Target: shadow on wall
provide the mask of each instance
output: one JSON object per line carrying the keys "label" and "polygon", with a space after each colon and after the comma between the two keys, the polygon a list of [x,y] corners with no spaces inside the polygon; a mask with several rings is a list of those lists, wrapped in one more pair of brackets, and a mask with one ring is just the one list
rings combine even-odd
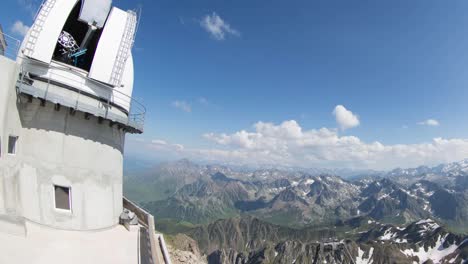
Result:
{"label": "shadow on wall", "polygon": [[22,128],[52,131],[82,138],[106,145],[118,150],[123,154],[123,150],[125,138],[125,132],[122,131],[117,124],[111,124],[109,120],[104,120],[90,114],[86,114],[79,111],[72,112],[68,107],[61,106],[45,101],[44,105],[40,99],[32,98],[26,95],[20,95],[17,101],[17,105],[19,112]]}

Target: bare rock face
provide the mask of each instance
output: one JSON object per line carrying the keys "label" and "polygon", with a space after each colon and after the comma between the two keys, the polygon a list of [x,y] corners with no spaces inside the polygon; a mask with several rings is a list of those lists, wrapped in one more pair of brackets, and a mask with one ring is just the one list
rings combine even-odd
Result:
{"label": "bare rock face", "polygon": [[169,247],[170,255],[173,264],[205,264],[207,263],[205,258],[198,256],[197,256],[191,252],[187,251],[178,250],[171,247]]}
{"label": "bare rock face", "polygon": [[364,263],[380,263],[384,264],[399,263],[403,264],[426,263],[462,263],[468,257],[468,237],[451,233],[446,230],[432,219],[421,220],[404,227],[383,224],[371,221],[366,227],[367,231],[356,232],[352,239],[338,239],[331,233],[321,233],[314,229],[293,229],[279,226],[250,217],[246,217],[220,220],[206,226],[194,228],[190,234],[199,242],[201,251],[208,255],[207,260],[208,264],[257,264],[308,263],[316,264],[323,263],[341,263],[345,264]]}
{"label": "bare rock face", "polygon": [[466,222],[468,215],[468,159],[462,162],[432,168],[422,167],[411,169],[398,169],[377,177],[371,176],[347,180],[333,174],[320,174],[316,171],[266,169],[254,170],[230,168],[221,166],[203,166],[194,164],[186,160],[162,164],[150,171],[129,179],[124,184],[126,194],[133,200],[138,201],[154,215],[164,219],[183,220],[192,224],[207,224],[220,219],[231,218],[246,213],[271,223],[293,227],[304,227],[314,225],[326,225],[334,222],[347,220],[359,216],[368,216],[385,223],[406,224],[429,217],[439,219],[444,224],[468,233]]}
{"label": "bare rock face", "polygon": [[177,235],[169,238],[168,241],[169,243],[168,248],[172,262],[172,263],[177,264],[189,263],[190,264],[203,264],[207,263],[206,257],[201,255],[197,242],[191,238],[186,235],[182,234],[177,234]]}
{"label": "bare rock face", "polygon": [[170,240],[172,245],[178,250],[190,252],[197,256],[201,256],[199,248],[197,242],[190,237],[184,234],[178,234],[170,238]]}
{"label": "bare rock face", "polygon": [[243,264],[247,263],[247,258],[243,254],[236,251],[232,249],[227,249],[225,250],[217,250],[212,253],[208,256],[208,264]]}

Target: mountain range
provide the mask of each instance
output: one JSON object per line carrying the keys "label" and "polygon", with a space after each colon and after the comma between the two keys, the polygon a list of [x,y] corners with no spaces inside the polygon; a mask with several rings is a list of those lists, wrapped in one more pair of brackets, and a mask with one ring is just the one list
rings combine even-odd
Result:
{"label": "mountain range", "polygon": [[[425,249],[434,248],[448,237],[455,236],[457,245],[464,246],[461,239],[468,230],[468,170],[468,160],[434,167],[420,167],[412,169],[397,169],[387,172],[360,173],[343,178],[330,172],[326,173],[319,170],[288,169],[282,168],[242,169],[216,165],[197,165],[185,159],[176,162],[164,163],[127,176],[124,183],[124,193],[155,215],[159,230],[171,234],[182,232],[196,240],[202,250],[208,257],[209,263],[287,263],[286,258],[295,258],[298,263],[321,263],[327,259],[341,263],[353,263],[358,258],[374,259],[374,263],[403,263],[417,255],[420,264],[423,259],[441,262],[443,258],[424,257],[415,249],[397,242],[407,240],[407,244],[422,243]],[[425,219],[443,230],[443,235],[408,240],[409,234],[400,232],[409,228],[414,231],[415,222],[422,226],[421,219]],[[230,238],[237,236],[236,232],[246,227],[250,230],[261,230],[266,243],[248,241],[254,235],[250,231],[238,236],[236,245],[224,243]],[[324,254],[324,237],[334,238],[341,237],[339,254],[332,250],[330,255]],[[375,261],[389,255],[398,262]],[[361,235],[343,236],[347,232],[352,233],[354,229],[362,230]],[[218,237],[207,239],[205,234],[214,235],[218,231]],[[388,237],[388,243],[382,244],[381,236]],[[297,251],[309,247],[309,252]],[[255,232],[254,237],[263,237]],[[370,254],[370,247],[375,250]]]}
{"label": "mountain range", "polygon": [[[368,219],[365,225],[353,229],[348,223],[340,227],[347,227],[342,230],[308,228],[302,229],[294,229],[266,223],[252,217],[242,217],[215,221],[211,224],[195,228],[187,233],[191,236],[198,238],[200,250],[208,254],[207,263],[337,263],[461,263],[468,258],[468,238],[450,233],[431,219],[427,219],[414,222],[404,227],[382,224]],[[366,231],[358,231],[365,227]]]}

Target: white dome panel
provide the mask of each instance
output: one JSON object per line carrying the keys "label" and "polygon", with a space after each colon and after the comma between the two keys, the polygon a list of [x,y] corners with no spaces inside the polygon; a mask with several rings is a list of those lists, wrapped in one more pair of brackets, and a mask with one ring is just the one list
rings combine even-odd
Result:
{"label": "white dome panel", "polygon": [[32,58],[43,62],[50,63],[54,52],[57,40],[70,13],[77,2],[77,0],[46,0],[44,3],[33,25],[29,31],[24,43],[23,48],[26,55]]}

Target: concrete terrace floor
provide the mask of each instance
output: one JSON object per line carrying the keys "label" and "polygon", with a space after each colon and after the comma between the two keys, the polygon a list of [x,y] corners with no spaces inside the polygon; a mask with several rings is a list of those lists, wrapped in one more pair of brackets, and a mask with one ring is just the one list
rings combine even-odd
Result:
{"label": "concrete terrace floor", "polygon": [[69,231],[53,229],[26,221],[25,225],[27,235],[17,235],[5,233],[0,231],[0,245],[1,249],[0,258],[0,263],[29,263],[33,264],[76,263],[84,264],[89,263],[109,264],[128,263],[139,263],[139,256],[138,227],[129,231],[120,225],[101,231]]}

